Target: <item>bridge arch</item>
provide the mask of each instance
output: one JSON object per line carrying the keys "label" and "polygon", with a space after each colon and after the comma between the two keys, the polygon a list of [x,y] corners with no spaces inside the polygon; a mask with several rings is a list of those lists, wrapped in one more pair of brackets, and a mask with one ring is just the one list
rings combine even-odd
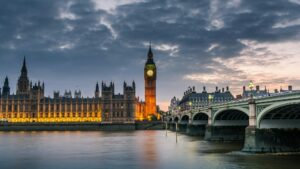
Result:
{"label": "bridge arch", "polygon": [[180,118],[177,116],[175,116],[173,121],[176,123],[177,121],[178,123]]}
{"label": "bridge arch", "polygon": [[185,114],[187,115],[183,115],[180,120],[180,123],[184,123],[187,124],[188,123],[190,118],[189,115]]}
{"label": "bridge arch", "polygon": [[276,103],[269,106],[262,110],[257,117],[257,127],[260,128],[300,128],[300,99],[299,101]]}
{"label": "bridge arch", "polygon": [[192,124],[199,124],[197,125],[201,124],[205,125],[208,124],[208,119],[209,117],[207,113],[203,112],[197,112],[199,113],[195,113],[192,117]]}
{"label": "bridge arch", "polygon": [[214,113],[212,121],[214,126],[248,126],[249,124],[249,110],[244,108],[236,107],[234,108],[224,108],[219,110],[215,113]]}

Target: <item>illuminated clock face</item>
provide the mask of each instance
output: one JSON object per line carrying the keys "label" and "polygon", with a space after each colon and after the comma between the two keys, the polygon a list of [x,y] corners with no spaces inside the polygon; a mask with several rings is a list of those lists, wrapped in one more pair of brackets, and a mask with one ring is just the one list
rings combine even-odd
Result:
{"label": "illuminated clock face", "polygon": [[153,70],[148,70],[147,73],[148,76],[152,77],[154,73]]}

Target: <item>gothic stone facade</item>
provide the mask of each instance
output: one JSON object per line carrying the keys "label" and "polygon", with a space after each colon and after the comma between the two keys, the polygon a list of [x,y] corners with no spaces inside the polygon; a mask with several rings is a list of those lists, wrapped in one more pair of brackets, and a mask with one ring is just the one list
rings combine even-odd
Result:
{"label": "gothic stone facade", "polygon": [[140,121],[145,116],[143,110],[144,112],[144,103],[139,101],[135,96],[135,84],[133,81],[132,86],[127,85],[125,81],[123,87],[124,91],[123,95],[114,93],[114,84],[111,82],[109,86],[102,82],[101,98],[100,95],[99,86],[97,82],[94,98],[83,98],[80,91],[75,91],[74,98],[69,90],[62,96],[58,92],[54,92],[53,98],[44,96],[45,87],[44,83],[37,82],[33,85],[29,80],[27,73],[26,62],[24,58],[21,74],[18,81],[16,94],[11,94],[10,91],[9,82],[7,76],[5,79],[4,85],[2,89],[2,94],[0,91],[0,121],[17,122],[102,122],[106,123],[121,122],[129,123],[134,122],[136,113],[137,115],[138,113]]}

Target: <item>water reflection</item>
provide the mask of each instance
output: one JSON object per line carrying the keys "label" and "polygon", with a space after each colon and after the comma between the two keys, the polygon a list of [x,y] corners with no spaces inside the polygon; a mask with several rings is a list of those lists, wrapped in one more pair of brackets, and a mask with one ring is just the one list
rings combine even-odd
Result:
{"label": "water reflection", "polygon": [[139,137],[142,139],[138,139],[137,147],[139,147],[138,152],[139,150],[138,154],[140,155],[141,159],[139,159],[140,163],[139,169],[140,168],[157,168],[158,166],[159,160],[158,158],[156,141],[157,133],[156,131],[144,131],[146,132],[138,133],[137,137]]}
{"label": "water reflection", "polygon": [[79,168],[90,169],[110,169],[125,168],[136,169],[140,168],[147,169],[166,169],[201,168],[205,169],[216,168],[259,169],[299,168],[300,160],[299,155],[257,155],[245,154],[238,151],[242,148],[242,143],[215,143],[203,141],[201,138],[179,135],[178,143],[176,143],[174,132],[169,132],[167,138],[164,131],[146,131],[124,132],[81,132],[5,132],[0,133],[0,169],[21,169],[26,168],[35,169],[75,169]]}

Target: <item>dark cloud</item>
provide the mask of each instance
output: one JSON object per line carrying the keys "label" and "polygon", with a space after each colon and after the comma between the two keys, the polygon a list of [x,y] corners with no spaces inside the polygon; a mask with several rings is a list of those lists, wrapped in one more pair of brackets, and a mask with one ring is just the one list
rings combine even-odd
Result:
{"label": "dark cloud", "polygon": [[[119,6],[112,12],[96,8],[96,4],[92,1],[79,0],[75,1],[67,0],[44,1],[36,0],[24,1],[20,0],[0,1],[0,80],[7,74],[10,76],[12,87],[15,85],[23,55],[27,55],[30,76],[33,80],[40,79],[45,81],[47,86],[47,93],[51,93],[55,89],[69,89],[81,88],[86,95],[91,95],[96,81],[113,80],[120,83],[124,80],[136,80],[138,87],[138,95],[143,96],[143,66],[147,51],[146,45],[149,41],[153,42],[155,57],[159,71],[158,84],[159,100],[165,100],[172,97],[166,89],[174,89],[174,95],[179,95],[189,82],[183,80],[184,74],[212,72],[215,70],[206,66],[213,63],[215,57],[228,58],[237,57],[242,50],[246,48],[245,44],[241,43],[241,38],[261,42],[299,41],[300,24],[285,25],[286,23],[300,18],[300,8],[299,4],[284,0],[252,1],[227,1],[193,0],[189,1],[173,0],[150,0],[132,3]],[[232,73],[231,70],[223,69],[224,72]],[[162,49],[161,45],[165,45],[169,48]]]}

